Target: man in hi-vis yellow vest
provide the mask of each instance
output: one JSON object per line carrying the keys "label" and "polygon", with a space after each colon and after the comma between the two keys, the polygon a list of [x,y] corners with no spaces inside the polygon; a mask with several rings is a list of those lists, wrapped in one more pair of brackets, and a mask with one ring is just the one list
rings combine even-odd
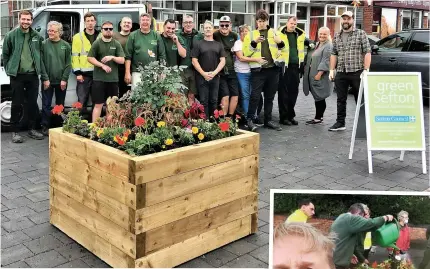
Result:
{"label": "man in hi-vis yellow vest", "polygon": [[95,29],[96,23],[96,16],[92,13],[89,12],[84,15],[84,19],[85,29],[81,32],[74,35],[72,41],[72,68],[73,72],[76,76],[77,81],[76,92],[77,90],[78,101],[83,105],[83,109],[86,109],[90,94],[93,80],[93,74],[94,66],[88,62],[87,56],[92,44],[97,38],[100,32]]}
{"label": "man in hi-vis yellow vest", "polygon": [[279,79],[278,96],[278,102],[280,118],[280,123],[284,125],[298,125],[298,122],[294,119],[296,115],[294,108],[297,100],[299,90],[300,78],[300,70],[304,63],[304,51],[306,35],[302,29],[296,27],[297,25],[297,17],[290,17],[287,22],[287,24],[278,31],[278,34],[287,47],[280,59],[285,60],[285,68],[282,68],[282,72]]}
{"label": "man in hi-vis yellow vest", "polygon": [[307,199],[302,199],[304,200],[299,201],[298,206],[299,208],[289,216],[285,222],[285,223],[298,222],[306,223],[315,213],[315,207],[311,200]]}
{"label": "man in hi-vis yellow vest", "polygon": [[277,64],[281,55],[284,50],[288,49],[285,44],[276,33],[276,30],[272,29],[268,26],[269,16],[265,10],[261,9],[256,12],[256,18],[257,30],[250,31],[244,39],[243,44],[243,53],[245,57],[260,58],[264,58],[265,62],[249,62],[251,69],[251,93],[247,117],[247,123],[249,131],[255,131],[257,128],[253,121],[256,117],[256,113],[260,100],[261,92],[264,92],[264,126],[271,129],[282,130],[279,125],[272,120],[272,114],[273,102],[278,86],[280,70]]}

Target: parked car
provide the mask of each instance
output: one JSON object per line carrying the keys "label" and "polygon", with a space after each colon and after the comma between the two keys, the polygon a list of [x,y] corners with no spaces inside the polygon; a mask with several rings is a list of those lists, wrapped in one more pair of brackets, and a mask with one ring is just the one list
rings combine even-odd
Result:
{"label": "parked car", "polygon": [[381,39],[377,37],[372,35],[367,35],[369,42],[371,46],[375,45],[376,43],[377,42]]}
{"label": "parked car", "polygon": [[429,40],[430,29],[411,29],[413,30],[402,31],[388,36],[375,43],[372,47],[372,57],[370,69],[371,72],[421,72],[422,84],[423,101],[425,105],[429,105],[429,62],[430,60],[429,47],[430,49]]}
{"label": "parked car", "polygon": [[[139,15],[147,11],[146,5],[136,4],[106,5],[108,4],[88,4],[84,5],[53,5],[41,7],[33,10],[33,20],[32,27],[41,34],[43,38],[47,39],[47,25],[49,21],[54,20],[62,23],[64,31],[62,39],[72,44],[72,36],[84,29],[84,24],[83,17],[86,12],[91,12],[95,14],[97,22],[96,28],[100,29],[101,23],[106,20],[113,22],[114,26],[114,31],[118,31],[121,18],[127,16],[131,18],[135,22],[139,21]],[[9,78],[5,71],[1,57],[3,40],[0,40],[0,75],[1,97],[0,109],[1,131],[9,131],[11,126],[10,120],[11,112],[11,107],[12,91]],[[68,110],[73,103],[77,101],[76,86],[76,76],[72,73],[69,78],[65,103],[65,109]],[[26,127],[26,104],[22,109],[20,124],[24,130]],[[38,104],[41,109],[41,93],[39,92]],[[140,28],[138,24],[134,22],[132,30]],[[53,98],[53,105],[55,105],[55,98]],[[87,106],[91,107],[91,101]]]}

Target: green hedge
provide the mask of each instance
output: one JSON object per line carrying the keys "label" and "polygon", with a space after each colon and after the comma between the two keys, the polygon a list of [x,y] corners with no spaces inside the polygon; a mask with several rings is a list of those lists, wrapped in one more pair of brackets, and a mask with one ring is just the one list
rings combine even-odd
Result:
{"label": "green hedge", "polygon": [[371,211],[373,217],[390,214],[396,217],[398,212],[405,210],[409,213],[410,223],[416,225],[421,225],[430,224],[430,198],[427,196],[410,196],[374,195],[355,195],[333,194],[279,194],[274,195],[274,210],[275,214],[289,214],[297,209],[299,200],[306,198],[311,199],[315,206],[316,217],[333,219],[342,213],[346,212],[352,204],[357,202],[367,204]]}

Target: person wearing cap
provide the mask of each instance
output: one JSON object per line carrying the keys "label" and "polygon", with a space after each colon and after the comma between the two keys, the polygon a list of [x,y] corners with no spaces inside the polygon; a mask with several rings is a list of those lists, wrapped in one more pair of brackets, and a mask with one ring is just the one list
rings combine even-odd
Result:
{"label": "person wearing cap", "polygon": [[199,101],[204,106],[205,114],[207,119],[214,115],[214,111],[218,108],[218,101],[220,77],[220,73],[223,69],[225,65],[225,51],[222,44],[213,39],[213,23],[207,20],[204,24],[204,39],[195,43],[191,53],[192,63],[198,73],[196,76],[196,83],[199,94]]}
{"label": "person wearing cap", "polygon": [[182,82],[187,88],[187,92],[188,102],[191,107],[195,101],[195,97],[197,94],[196,79],[196,75],[195,70],[192,64],[191,56],[190,55],[195,43],[203,39],[203,35],[197,31],[194,27],[194,21],[193,17],[189,15],[185,15],[183,19],[182,25],[182,29],[177,31],[177,36],[180,36],[184,40],[187,51],[186,57],[181,59],[180,65],[189,67],[181,71]]}
{"label": "person wearing cap", "polygon": [[299,91],[300,77],[300,70],[303,69],[304,59],[304,51],[306,35],[304,31],[297,27],[297,17],[289,17],[286,25],[279,30],[278,34],[288,49],[282,54],[281,59],[283,59],[285,64],[285,68],[282,68],[278,86],[278,102],[280,118],[280,123],[284,125],[298,125],[298,122],[294,119],[296,115],[294,108],[295,107]]}
{"label": "person wearing cap", "polygon": [[223,46],[225,51],[226,59],[226,63],[220,77],[219,94],[219,99],[221,99],[221,105],[225,115],[232,117],[235,112],[238,103],[239,95],[239,83],[235,72],[234,65],[234,55],[232,49],[234,46],[235,42],[239,39],[238,35],[231,30],[231,21],[229,16],[223,16],[220,18],[219,31],[214,32],[214,40],[220,42]]}
{"label": "person wearing cap", "polygon": [[329,78],[335,81],[335,85],[337,96],[337,119],[335,124],[329,128],[329,131],[342,131],[346,130],[345,124],[346,112],[346,107],[349,87],[351,86],[356,103],[357,101],[361,78],[369,69],[371,62],[371,48],[365,31],[354,28],[354,14],[350,11],[346,11],[341,16],[341,20],[342,30],[335,34],[332,44],[333,46],[330,61],[330,69]]}
{"label": "person wearing cap", "polygon": [[273,101],[278,87],[280,72],[277,63],[282,51],[287,51],[287,47],[280,37],[276,35],[276,31],[268,26],[269,16],[265,10],[261,9],[256,12],[256,19],[257,29],[249,32],[243,42],[243,54],[247,57],[259,58],[263,57],[267,61],[264,65],[258,61],[249,63],[252,72],[251,79],[251,87],[252,87],[247,117],[247,123],[249,131],[255,131],[257,128],[253,121],[255,118],[256,112],[259,105],[261,93],[264,92],[264,127],[281,131],[282,129],[279,125],[272,120]]}

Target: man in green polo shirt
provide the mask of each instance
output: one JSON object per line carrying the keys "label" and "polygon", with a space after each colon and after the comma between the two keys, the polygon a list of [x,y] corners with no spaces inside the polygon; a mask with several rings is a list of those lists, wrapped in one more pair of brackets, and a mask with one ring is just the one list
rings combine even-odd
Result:
{"label": "man in green polo shirt", "polygon": [[365,211],[361,203],[355,203],[349,208],[349,212],[341,214],[333,223],[329,231],[336,233],[336,244],[333,259],[336,269],[348,269],[351,263],[355,264],[358,262],[357,258],[353,255],[356,243],[363,232],[366,232],[381,227],[385,222],[393,220],[393,216],[389,215],[368,219],[364,218]]}
{"label": "man in green polo shirt", "polygon": [[148,14],[142,14],[140,17],[140,29],[131,33],[128,40],[127,40],[125,52],[125,82],[128,84],[132,83],[132,91],[141,80],[141,75],[138,69],[140,66],[144,66],[152,62],[157,61],[165,62],[166,56],[165,47],[160,35],[153,30],[151,30],[151,16]]}
{"label": "man in green polo shirt", "polygon": [[118,65],[123,64],[125,60],[124,57],[124,53],[120,43],[112,38],[113,34],[113,25],[111,21],[107,21],[102,24],[102,37],[96,40],[93,44],[88,54],[88,61],[95,66],[93,77],[93,84],[91,92],[91,98],[94,104],[94,107],[92,115],[92,121],[95,122],[100,117],[103,106],[108,97],[118,96],[119,92],[118,85]]}
{"label": "man in green polo shirt", "polygon": [[176,35],[175,32],[176,26],[176,22],[171,19],[167,19],[164,24],[164,31],[161,37],[163,41],[166,51],[166,66],[176,66],[180,65],[181,60],[187,56],[187,52],[185,47],[185,43],[182,37]]}

